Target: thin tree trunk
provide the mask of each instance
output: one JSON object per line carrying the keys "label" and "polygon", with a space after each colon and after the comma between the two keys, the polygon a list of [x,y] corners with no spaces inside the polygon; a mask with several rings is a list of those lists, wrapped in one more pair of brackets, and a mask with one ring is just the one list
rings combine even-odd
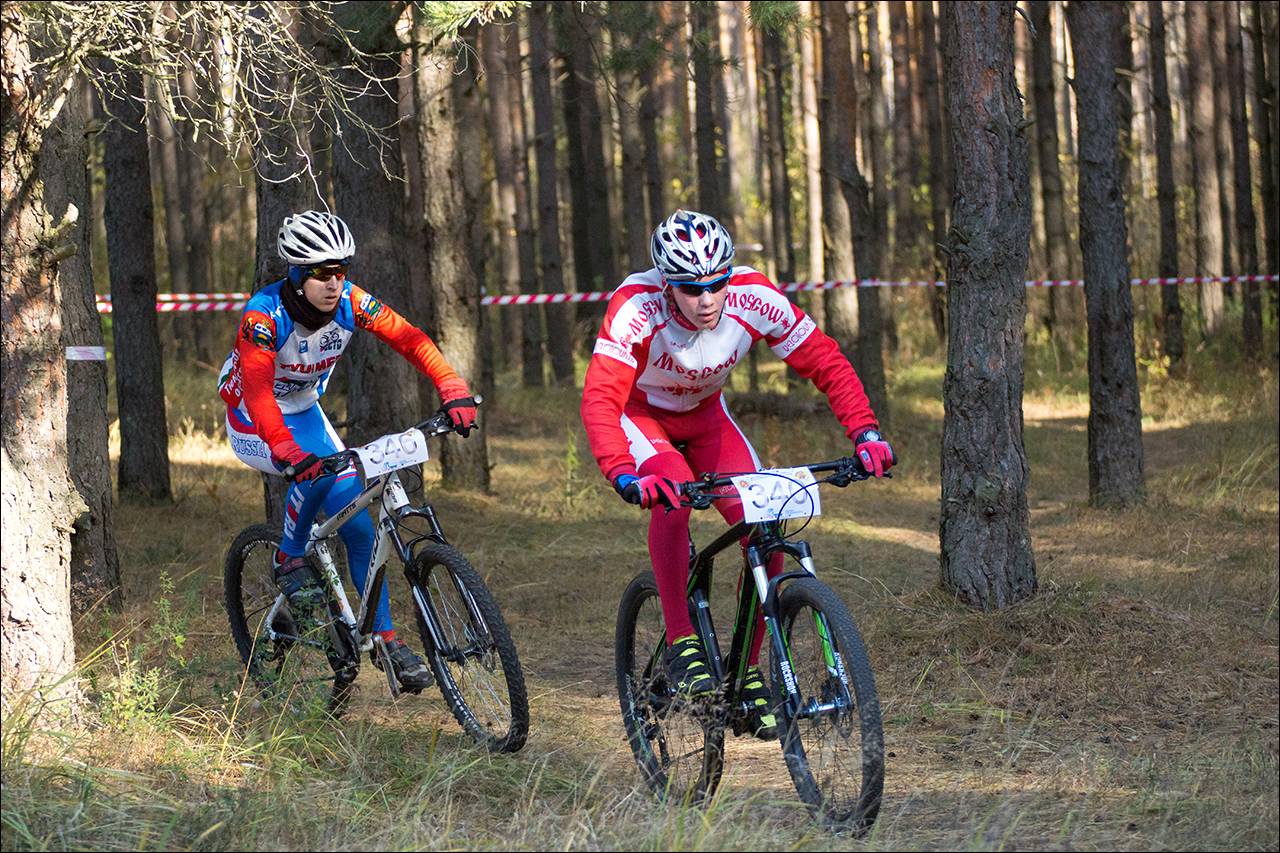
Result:
{"label": "thin tree trunk", "polygon": [[113,498],[108,447],[107,374],[102,326],[96,307],[91,266],[89,211],[91,207],[86,122],[92,90],[86,82],[73,88],[59,120],[45,138],[41,164],[46,206],[50,211],[63,211],[73,204],[80,213],[77,228],[66,238],[76,252],[58,263],[58,282],[61,289],[62,339],[67,349],[67,399],[66,436],[70,475],[86,508],[75,518],[71,535],[70,572],[71,606],[77,615],[101,604],[114,611],[123,604],[113,521]]}
{"label": "thin tree trunk", "polygon": [[942,3],[940,39],[954,178],[947,280],[948,315],[951,319],[945,382],[940,533],[942,587],[966,603],[986,610],[1003,608],[1035,594],[1037,583],[1026,494],[1029,472],[1022,436],[1023,328],[1026,311],[1025,277],[1031,228],[1029,171],[1021,99],[1016,86],[1013,49],[1014,4],[1010,2]]}
{"label": "thin tree trunk", "polygon": [[791,186],[787,165],[786,136],[784,123],[782,58],[784,54],[782,34],[766,29],[762,34],[762,61],[760,66],[766,110],[766,120],[764,126],[769,169],[769,201],[771,213],[771,239],[773,246],[772,256],[778,264],[777,276],[780,281],[789,282],[795,280],[795,255],[792,243]]}
{"label": "thin tree trunk", "polygon": [[[1208,25],[1209,13],[1208,4],[1197,2],[1185,3],[1185,17],[1189,56],[1202,57],[1201,61],[1188,61],[1186,67],[1191,103],[1189,134],[1190,135],[1196,235],[1194,257],[1196,276],[1222,275],[1225,271],[1222,267],[1224,232],[1221,210],[1218,204],[1218,181],[1214,134],[1214,99],[1211,66],[1204,58],[1209,57],[1211,50]],[[1214,336],[1220,329],[1224,320],[1223,289],[1221,283],[1201,284],[1198,291],[1205,336]]]}
{"label": "thin tree trunk", "polygon": [[622,214],[627,255],[626,273],[641,271],[650,268],[648,240],[650,225],[646,214],[645,195],[645,161],[640,112],[641,98],[641,84],[637,74],[638,52],[644,49],[643,42],[652,29],[643,4],[612,4],[609,11],[614,21],[613,34],[615,54],[628,56],[628,61],[614,72],[613,95],[620,128],[621,157]]}
{"label": "thin tree trunk", "polygon": [[[844,3],[820,5],[822,48],[822,93],[823,203],[829,272],[839,279],[877,278],[879,261],[871,218],[868,187],[858,168],[853,141],[856,137],[856,100],[849,37],[849,20]],[[882,319],[878,288],[858,288],[855,296],[848,288],[831,291],[825,303],[829,331],[857,369],[870,403],[882,426],[890,424],[882,351]]]}
{"label": "thin tree trunk", "polygon": [[1094,3],[1069,4],[1067,14],[1077,71],[1075,81],[1080,141],[1079,211],[1088,329],[1088,361],[1090,385],[1090,409],[1088,421],[1088,460],[1091,503],[1097,505],[1124,506],[1141,500],[1144,488],[1141,412],[1133,335],[1133,307],[1126,245],[1125,204],[1119,170],[1114,43],[1113,35],[1125,7],[1114,0],[1100,0]]}
{"label": "thin tree trunk", "polygon": [[4,37],[0,47],[0,164],[0,202],[5,213],[0,229],[6,259],[0,271],[0,381],[3,389],[0,417],[0,484],[5,529],[0,541],[0,682],[7,703],[21,691],[44,688],[74,701],[78,689],[71,675],[75,660],[69,589],[72,525],[85,509],[69,473],[66,430],[68,405],[58,262],[76,249],[68,238],[82,212],[48,207],[42,175],[42,145],[54,116],[45,116],[36,107],[56,80],[42,80],[31,64],[23,13],[15,3],[0,7]]}
{"label": "thin tree trunk", "polygon": [[[1221,263],[1222,275],[1231,275],[1236,271],[1233,242],[1234,202],[1232,187],[1230,108],[1230,91],[1232,85],[1227,67],[1225,2],[1206,3],[1209,9],[1210,63],[1214,79],[1213,96],[1213,128],[1218,200],[1222,226]],[[1223,289],[1226,299],[1234,300],[1234,288],[1231,283],[1224,283]]]}
{"label": "thin tree trunk", "polygon": [[[942,136],[941,103],[941,91],[938,79],[935,22],[931,0],[924,0],[915,4],[919,14],[918,25],[921,41],[919,64],[928,140],[929,162],[928,174],[932,229],[931,254],[933,261],[933,279],[940,280],[945,270],[945,259],[939,247],[946,239],[946,211],[948,205],[945,152]],[[941,288],[930,287],[930,302],[935,331],[941,344],[946,341],[945,296]]]}
{"label": "thin tree trunk", "polygon": [[108,108],[115,118],[107,125],[105,154],[107,243],[113,305],[113,335],[121,444],[117,486],[121,497],[157,501],[171,500],[162,357],[155,306],[157,293],[152,201],[142,76],[130,70],[123,75],[122,97],[113,98]]}
{"label": "thin tree trunk", "polygon": [[[521,275],[518,242],[515,176],[515,149],[510,109],[511,89],[519,84],[518,80],[511,80],[505,70],[505,33],[511,29],[511,25],[494,25],[482,29],[480,35],[488,92],[486,115],[489,141],[493,158],[497,199],[496,222],[501,289],[504,294],[520,293]],[[513,306],[499,308],[500,347],[505,353],[504,362],[508,367],[520,368],[523,360],[524,344],[522,327],[523,309]]]}
{"label": "thin tree trunk", "polygon": [[870,168],[872,175],[873,222],[879,245],[888,248],[890,235],[888,218],[889,202],[888,182],[889,168],[887,146],[889,136],[888,101],[884,86],[883,42],[880,35],[878,3],[868,2],[863,5],[867,16],[868,42],[867,68],[869,87],[869,112]]}
{"label": "thin tree trunk", "polygon": [[724,216],[725,207],[721,192],[721,178],[717,155],[717,127],[714,98],[715,79],[719,74],[718,18],[714,4],[695,0],[691,4],[692,37],[691,48],[694,72],[697,175],[697,203],[701,211],[719,219]]}
{"label": "thin tree trunk", "polygon": [[916,127],[912,96],[913,89],[910,62],[909,16],[904,0],[890,0],[889,11],[893,66],[893,135],[894,213],[893,254],[896,274],[908,274],[917,267],[921,225],[916,212],[913,196],[918,169]]}
{"label": "thin tree trunk", "polygon": [[[668,215],[658,127],[659,119],[659,58],[648,54],[640,65],[639,80],[642,90],[639,115],[640,131],[642,139],[647,205],[647,224],[651,230],[662,219]],[[664,22],[661,15],[654,10],[661,4],[646,2],[645,6],[648,11],[648,19],[659,33]],[[645,267],[649,264],[646,253]]]}
{"label": "thin tree trunk", "polygon": [[[1230,122],[1233,150],[1235,237],[1238,265],[1235,272],[1242,275],[1258,274],[1257,228],[1252,199],[1253,184],[1251,170],[1245,84],[1245,70],[1240,21],[1240,3],[1236,0],[1228,0],[1223,5],[1222,14],[1225,26],[1230,107]],[[1245,357],[1255,361],[1262,356],[1262,316],[1261,295],[1258,282],[1246,282],[1241,288],[1243,295],[1242,341]]]}
{"label": "thin tree trunk", "polygon": [[[536,159],[538,203],[538,231],[540,254],[540,274],[544,292],[556,293],[565,291],[560,238],[558,176],[555,128],[551,84],[551,53],[549,45],[548,3],[535,2],[529,10],[531,85],[535,126],[534,146]],[[572,386],[575,381],[573,354],[573,328],[570,304],[547,305],[548,349],[554,381],[561,386]]]}
{"label": "thin tree trunk", "polygon": [[155,138],[152,154],[158,155],[158,175],[165,216],[165,232],[170,289],[175,292],[191,292],[187,251],[188,239],[185,228],[183,186],[180,173],[177,133],[171,119],[162,107],[159,95],[154,90],[159,84],[152,78],[147,78],[149,93],[147,109],[150,129]]}
{"label": "thin tree trunk", "polygon": [[[540,291],[531,194],[525,109],[525,93],[522,70],[518,18],[514,18],[507,33],[504,56],[509,98],[507,105],[510,117],[514,169],[517,245],[519,260],[521,292],[532,293]],[[544,356],[543,311],[541,306],[534,305],[523,308],[522,335],[522,381],[526,387],[542,387],[544,383]]]}
{"label": "thin tree trunk", "polygon": [[[1254,109],[1259,145],[1259,156],[1265,251],[1267,271],[1272,274],[1280,272],[1280,224],[1277,220],[1277,182],[1276,165],[1273,160],[1272,118],[1276,112],[1276,88],[1272,79],[1277,69],[1267,63],[1268,44],[1265,35],[1263,5],[1261,0],[1253,0],[1252,33],[1254,64]],[[1272,306],[1276,304],[1273,287]]]}
{"label": "thin tree trunk", "polygon": [[[214,290],[210,205],[204,182],[209,171],[204,154],[212,153],[206,133],[197,137],[194,126],[188,125],[179,136],[179,154],[180,183],[186,202],[188,279],[193,292],[208,292]],[[215,317],[198,313],[190,316],[194,349],[199,360],[212,366],[222,357],[221,349],[226,341],[216,340],[215,329],[218,324]],[[199,96],[191,68],[183,67],[179,80],[185,97],[191,102],[196,102]]]}
{"label": "thin tree trunk", "polygon": [[[807,27],[798,34],[800,45],[800,84],[805,146],[806,192],[807,275],[810,281],[824,281],[826,276],[823,224],[823,191],[821,165],[822,159],[818,113],[816,52],[814,46],[815,34]],[[819,328],[828,329],[825,308],[825,292],[814,290],[809,311]],[[801,0],[801,10],[804,21],[813,21],[815,13],[812,0]]]}
{"label": "thin tree trunk", "polygon": [[[1046,0],[1031,0],[1030,14],[1036,33],[1033,39],[1031,60],[1036,140],[1043,213],[1043,224],[1047,261],[1047,276],[1055,278],[1069,278],[1071,274],[1068,234],[1064,207],[1059,155],[1056,107],[1053,77],[1054,45],[1050,3]],[[1058,288],[1051,287],[1047,289],[1048,311],[1045,321],[1051,336],[1058,321]]]}
{"label": "thin tree trunk", "polygon": [[694,166],[689,155],[694,149],[693,125],[689,104],[690,72],[689,34],[689,4],[684,0],[676,0],[676,2],[660,4],[668,9],[671,16],[670,47],[672,58],[672,82],[669,104],[675,121],[677,145],[674,158],[666,158],[668,162],[681,175],[691,174]]}
{"label": "thin tree trunk", "polygon": [[[1178,236],[1176,206],[1176,187],[1173,164],[1172,114],[1167,82],[1163,5],[1161,0],[1149,0],[1150,34],[1150,62],[1154,113],[1160,234],[1159,276],[1172,277],[1178,275]],[[1164,351],[1172,365],[1180,365],[1184,356],[1182,313],[1177,284],[1162,285],[1162,318]]]}
{"label": "thin tree trunk", "polygon": [[[433,51],[425,23],[419,18],[414,27],[417,72],[415,79],[420,130],[420,153],[424,183],[431,190],[425,194],[425,222],[435,315],[432,327],[435,339],[451,366],[466,380],[476,376],[480,369],[480,280],[472,263],[465,190],[458,178],[463,169],[462,158],[471,154],[460,147],[458,94],[454,88],[453,53],[444,54]],[[488,491],[489,479],[486,433],[482,430],[465,439],[455,436],[445,440],[441,455],[443,482],[448,487]]]}

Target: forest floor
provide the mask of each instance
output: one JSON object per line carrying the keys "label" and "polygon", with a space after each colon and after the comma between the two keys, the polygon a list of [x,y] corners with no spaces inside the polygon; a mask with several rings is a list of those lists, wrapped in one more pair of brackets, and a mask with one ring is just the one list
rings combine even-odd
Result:
{"label": "forest floor", "polygon": [[[262,519],[261,480],[234,458],[219,431],[212,376],[189,369],[169,374],[173,505],[117,507],[117,536],[128,605],[120,615],[91,611],[77,626],[89,705],[77,725],[56,724],[54,710],[5,704],[3,770],[3,849],[565,848],[586,849],[1275,849],[1280,843],[1280,531],[1279,391],[1275,367],[1245,368],[1204,354],[1186,378],[1142,369],[1147,501],[1133,510],[1105,511],[1087,506],[1086,381],[1081,368],[1029,365],[1025,409],[1030,507],[1039,590],[1033,599],[998,613],[976,613],[951,601],[938,587],[938,512],[943,365],[927,358],[891,373],[892,438],[903,461],[894,479],[823,494],[823,514],[807,531],[822,577],[848,601],[869,648],[882,703],[888,754],[884,806],[871,835],[859,841],[829,836],[799,804],[777,745],[730,738],[720,793],[703,811],[660,806],[645,791],[623,735],[614,683],[613,636],[617,602],[628,580],[647,565],[644,516],[616,498],[591,463],[572,392],[501,391],[485,415],[495,488],[490,496],[433,490],[434,462],[426,486],[450,536],[486,577],[515,636],[531,693],[532,731],[520,754],[493,757],[471,748],[436,691],[390,704],[379,672],[365,666],[352,707],[340,723],[288,724],[238,693],[241,675],[222,605],[221,567],[226,547],[238,529]],[[833,418],[819,405],[811,416],[739,418],[766,464],[785,465],[848,453]],[[716,580],[720,620],[726,623],[736,573],[726,561]],[[723,526],[711,512],[695,518],[694,537],[704,543]],[[781,372],[769,364],[763,381],[781,388]]]}

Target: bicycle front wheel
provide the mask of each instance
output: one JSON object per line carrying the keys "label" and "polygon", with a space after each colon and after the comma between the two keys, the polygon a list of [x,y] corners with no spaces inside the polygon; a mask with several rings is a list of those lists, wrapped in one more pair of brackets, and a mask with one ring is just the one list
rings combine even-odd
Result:
{"label": "bicycle front wheel", "polygon": [[280,530],[262,523],[242,530],[229,548],[224,565],[224,605],[229,618],[231,632],[248,674],[265,697],[274,698],[301,715],[324,713],[339,716],[350,693],[358,665],[345,624],[338,621],[336,605],[330,601],[304,613],[294,613],[274,584],[274,557],[281,540]]}
{"label": "bicycle front wheel", "polygon": [[[831,827],[863,834],[877,818],[883,790],[884,752],[880,709],[867,652],[849,610],[833,590],[816,578],[800,578],[790,583],[780,596],[779,617],[800,706],[797,714],[783,704],[779,734],[789,770],[801,798]],[[773,665],[775,684],[780,695],[787,688],[778,660]]]}
{"label": "bicycle front wheel", "polygon": [[656,581],[650,571],[637,576],[623,593],[616,625],[615,662],[620,706],[627,737],[646,783],[662,800],[699,805],[715,793],[723,768],[724,723],[719,708],[708,699],[687,700],[678,696],[668,679],[664,663],[666,632]]}
{"label": "bicycle front wheel", "polygon": [[495,752],[515,752],[524,745],[528,732],[529,712],[526,688],[515,645],[497,604],[478,573],[458,551],[447,545],[428,543],[416,554],[410,574],[418,625],[427,657],[443,694],[456,720],[479,744]]}

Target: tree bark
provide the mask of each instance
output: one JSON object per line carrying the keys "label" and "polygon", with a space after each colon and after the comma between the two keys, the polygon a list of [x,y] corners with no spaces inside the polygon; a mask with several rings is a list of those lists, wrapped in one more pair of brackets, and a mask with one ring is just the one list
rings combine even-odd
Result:
{"label": "tree bark", "polygon": [[[1031,59],[1036,141],[1043,213],[1043,226],[1049,277],[1071,278],[1071,268],[1058,145],[1058,125],[1053,77],[1054,45],[1050,3],[1046,0],[1031,0],[1030,13],[1035,32]],[[1048,307],[1045,323],[1051,335],[1057,322],[1059,295],[1056,288],[1050,287],[1047,294]]]}
{"label": "tree bark", "polygon": [[913,87],[910,64],[909,19],[906,3],[901,0],[890,0],[889,11],[893,67],[893,98],[894,106],[892,124],[893,137],[894,211],[893,252],[896,274],[908,274],[918,267],[921,227],[913,196],[918,170],[917,140],[915,136],[916,124],[912,94]]}
{"label": "tree bark", "polygon": [[86,129],[91,89],[86,82],[72,90],[58,122],[46,136],[41,165],[44,180],[45,202],[49,210],[60,211],[73,204],[82,214],[74,233],[67,239],[76,252],[59,263],[58,276],[61,289],[62,337],[67,350],[67,399],[76,403],[67,407],[66,432],[69,470],[76,489],[87,508],[74,521],[71,536],[71,606],[77,616],[100,604],[114,610],[123,605],[113,521],[113,497],[108,448],[107,375],[102,324],[96,308],[91,264],[89,211],[91,207]]}
{"label": "tree bark", "polygon": [[22,12],[16,3],[0,7],[3,38],[0,42],[0,201],[5,212],[0,229],[5,261],[0,267],[0,426],[0,488],[5,529],[0,541],[0,686],[8,702],[19,691],[43,688],[74,701],[77,684],[68,677],[74,666],[70,589],[71,534],[75,520],[86,511],[68,471],[67,425],[68,404],[58,261],[69,256],[76,244],[67,240],[79,217],[87,224],[87,211],[49,208],[43,180],[42,146],[57,113],[43,108],[61,81],[41,78],[32,66]]}
{"label": "tree bark", "polygon": [[[822,47],[822,97],[823,199],[828,273],[839,280],[877,278],[880,263],[872,224],[868,188],[856,162],[854,142],[856,135],[856,100],[849,37],[849,20],[844,3],[821,4],[820,8]],[[881,426],[887,428],[890,420],[882,354],[882,319],[878,287],[847,289],[829,291],[825,304],[828,331],[854,365]]]}
{"label": "tree bark", "polygon": [[888,247],[891,234],[888,219],[889,202],[888,183],[889,167],[886,141],[889,137],[888,101],[884,86],[883,43],[880,35],[878,3],[868,2],[864,4],[867,19],[868,42],[867,65],[869,88],[869,161],[871,169],[873,222],[880,246]]}
{"label": "tree bark", "polygon": [[[800,46],[800,102],[803,116],[806,187],[806,210],[807,277],[813,281],[824,281],[826,276],[823,223],[822,155],[818,118],[816,36],[810,27],[804,27],[798,35]],[[819,328],[827,330],[824,291],[814,291],[810,306],[810,312]],[[814,20],[815,12],[812,0],[801,0],[802,19],[808,22]]]}
{"label": "tree bark", "polygon": [[[1202,59],[1186,63],[1188,86],[1192,101],[1189,128],[1194,196],[1196,238],[1194,256],[1196,276],[1212,276],[1225,274],[1222,265],[1224,226],[1218,200],[1218,179],[1214,132],[1214,98],[1211,65],[1207,60],[1211,51],[1208,27],[1209,12],[1207,3],[1192,2],[1185,4],[1185,22],[1188,44],[1188,55]],[[1223,289],[1221,283],[1201,284],[1198,291],[1205,336],[1214,336],[1220,329],[1224,320]]]}
{"label": "tree bark", "polygon": [[[1160,245],[1159,276],[1173,277],[1178,275],[1178,236],[1176,206],[1176,183],[1174,178],[1172,113],[1167,81],[1164,14],[1162,0],[1149,0],[1150,34],[1149,39],[1157,169],[1157,189],[1160,223]],[[1181,365],[1185,349],[1182,324],[1182,311],[1177,284],[1162,285],[1162,318],[1164,351],[1171,365]]]}
{"label": "tree bark", "polygon": [[645,195],[646,172],[645,149],[641,119],[643,88],[639,73],[647,43],[655,27],[647,3],[613,3],[609,5],[611,24],[614,73],[613,98],[620,130],[621,146],[621,177],[622,199],[621,209],[627,255],[627,272],[643,271],[651,266],[649,247],[650,222],[646,212]]}
{"label": "tree bark", "polygon": [[1113,35],[1125,7],[1114,0],[1100,0],[1094,3],[1070,4],[1067,11],[1076,69],[1075,83],[1080,153],[1079,207],[1087,318],[1090,407],[1088,422],[1088,460],[1091,503],[1103,506],[1125,506],[1141,500],[1144,488],[1141,412],[1133,336],[1133,305],[1126,245],[1125,205],[1119,170],[1114,43]]}
{"label": "tree bark", "polygon": [[134,70],[122,74],[123,97],[114,97],[107,106],[114,119],[107,124],[104,164],[106,179],[105,219],[113,306],[113,336],[121,444],[118,472],[118,489],[121,497],[163,502],[171,499],[162,357],[155,306],[157,293],[152,201],[142,74]]}
{"label": "tree bark", "polygon": [[[453,85],[453,56],[434,52],[424,21],[416,20],[414,29],[417,72],[415,79],[419,120],[420,155],[424,184],[430,191],[425,194],[425,228],[433,293],[435,339],[451,366],[464,378],[470,379],[479,373],[480,284],[472,260],[462,174],[464,150],[459,146],[458,109]],[[440,458],[445,487],[489,490],[489,470],[485,432],[480,431],[465,439],[454,435],[444,441]]]}
{"label": "tree bark", "polygon": [[[209,170],[204,154],[211,153],[207,134],[197,137],[194,126],[188,125],[178,134],[179,182],[186,202],[188,281],[193,292],[209,292],[217,289],[213,283],[213,239],[210,224],[210,201],[204,184]],[[215,338],[216,318],[197,313],[190,316],[194,352],[199,360],[216,367],[224,354],[219,351],[225,342]],[[179,78],[184,95],[193,104],[200,98],[191,68],[184,67]]]}
{"label": "tree bark", "polygon": [[[658,126],[659,120],[659,81],[656,57],[649,56],[640,68],[640,81],[642,88],[639,117],[644,153],[645,188],[647,200],[647,223],[650,229],[668,215],[665,187],[666,182],[662,166],[662,150],[659,140]],[[661,18],[650,18],[659,26]]]}
{"label": "tree bark", "polygon": [[[539,269],[543,290],[550,293],[565,292],[560,237],[558,175],[555,128],[551,82],[551,54],[549,42],[548,3],[535,2],[529,10],[531,94],[533,102],[535,155],[536,159],[538,206]],[[554,382],[562,386],[572,386],[575,381],[573,328],[570,304],[548,305],[546,312],[548,348]]]}
{"label": "tree bark", "polygon": [[[1273,118],[1276,113],[1276,88],[1273,80],[1277,69],[1267,61],[1267,52],[1274,46],[1269,46],[1265,33],[1263,5],[1261,0],[1253,0],[1252,33],[1254,64],[1254,107],[1260,154],[1259,158],[1265,253],[1268,273],[1280,273],[1280,224],[1277,220],[1277,179],[1273,142]],[[1272,287],[1272,306],[1276,304],[1275,294],[1278,288]],[[1272,31],[1271,38],[1275,39],[1278,35]]]}
{"label": "tree bark", "polygon": [[695,97],[695,123],[697,174],[697,203],[701,211],[719,219],[725,215],[725,204],[722,195],[717,150],[718,139],[714,100],[715,79],[719,74],[719,23],[714,4],[697,0],[691,3],[692,40],[690,49],[692,54]]}
{"label": "tree bark", "polygon": [[158,163],[152,163],[153,168],[158,165],[158,181],[161,187],[165,219],[164,228],[166,243],[170,289],[175,292],[190,292],[189,263],[187,256],[188,239],[183,211],[184,202],[180,172],[177,134],[173,122],[161,105],[161,99],[154,89],[162,84],[148,77],[149,96],[147,106],[150,129],[154,137],[153,154],[157,155]]}
{"label": "tree bark", "polygon": [[[520,277],[520,292],[532,293],[540,291],[532,205],[525,108],[525,91],[523,79],[518,18],[514,18],[507,32],[504,55],[506,76],[509,81],[507,105],[512,133],[516,214],[516,227]],[[542,387],[544,383],[544,342],[542,305],[525,307],[521,327],[523,345],[522,358],[522,381],[526,387]]]}
{"label": "tree bark", "polygon": [[773,254],[778,266],[778,279],[783,282],[795,281],[795,255],[792,243],[791,186],[787,165],[786,137],[783,102],[783,36],[776,31],[766,30],[762,34],[762,60],[760,68],[766,105],[765,138],[769,170],[769,201],[771,213],[771,241],[773,245]]}
{"label": "tree bark", "polygon": [[[1238,262],[1235,274],[1258,275],[1257,227],[1252,198],[1253,187],[1250,158],[1248,119],[1246,105],[1245,74],[1239,0],[1227,0],[1222,11],[1225,27],[1229,89],[1234,185],[1235,242]],[[1260,288],[1258,282],[1245,282],[1241,288],[1243,296],[1242,333],[1243,350],[1246,358],[1256,360],[1262,356],[1262,312]]]}
{"label": "tree bark", "polygon": [[1010,2],[942,3],[940,39],[954,179],[947,282],[948,314],[951,320],[945,381],[940,534],[942,587],[962,601],[985,610],[1000,609],[1033,595],[1037,586],[1026,494],[1029,473],[1022,436],[1023,327],[1026,310],[1025,278],[1030,239],[1030,183],[1021,99],[1016,87],[1013,48],[1014,4]]}
{"label": "tree bark", "polygon": [[[925,110],[929,157],[928,175],[932,230],[931,251],[933,280],[940,280],[945,270],[945,259],[939,247],[946,239],[946,211],[948,206],[945,149],[942,138],[941,95],[938,78],[935,21],[931,0],[915,3],[919,15],[918,24],[921,40],[921,54],[919,60],[923,105]],[[945,295],[941,288],[930,287],[930,303],[935,332],[940,343],[946,343]]]}
{"label": "tree bark", "polygon": [[[497,200],[496,223],[501,289],[506,294],[519,293],[522,281],[518,242],[515,167],[516,152],[510,113],[511,88],[519,86],[519,80],[511,81],[506,72],[504,33],[510,30],[510,25],[494,25],[481,29],[480,38],[489,94],[486,110],[488,137],[493,158]],[[509,306],[499,309],[500,347],[505,353],[504,361],[508,367],[522,369],[524,346],[522,322],[524,308]]]}
{"label": "tree bark", "polygon": [[[1230,113],[1230,93],[1232,85],[1227,65],[1226,7],[1224,2],[1205,4],[1209,7],[1210,64],[1214,81],[1213,93],[1214,139],[1218,200],[1223,232],[1221,265],[1222,275],[1232,275],[1235,271],[1235,253],[1233,244],[1235,215],[1232,188],[1232,168]],[[1224,294],[1228,300],[1234,299],[1234,289],[1231,283],[1223,283]]]}

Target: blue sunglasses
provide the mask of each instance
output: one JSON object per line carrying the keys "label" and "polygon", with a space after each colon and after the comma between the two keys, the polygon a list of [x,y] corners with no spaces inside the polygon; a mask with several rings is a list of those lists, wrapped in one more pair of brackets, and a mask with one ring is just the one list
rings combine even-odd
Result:
{"label": "blue sunglasses", "polygon": [[705,293],[718,293],[726,287],[732,275],[732,269],[726,271],[720,276],[707,282],[690,282],[667,280],[668,284],[681,292],[684,296],[699,297]]}

